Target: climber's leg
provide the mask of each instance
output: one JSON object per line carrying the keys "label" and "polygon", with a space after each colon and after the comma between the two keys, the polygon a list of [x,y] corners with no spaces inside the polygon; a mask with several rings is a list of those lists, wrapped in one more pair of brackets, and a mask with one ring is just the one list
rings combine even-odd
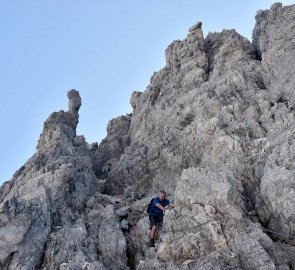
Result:
{"label": "climber's leg", "polygon": [[150,238],[154,238],[155,237],[155,233],[156,231],[157,225],[153,225],[150,231]]}
{"label": "climber's leg", "polygon": [[156,246],[155,245],[154,241],[155,241],[154,239],[157,226],[157,220],[155,216],[151,214],[149,215],[150,227],[150,240],[149,245],[152,247]]}

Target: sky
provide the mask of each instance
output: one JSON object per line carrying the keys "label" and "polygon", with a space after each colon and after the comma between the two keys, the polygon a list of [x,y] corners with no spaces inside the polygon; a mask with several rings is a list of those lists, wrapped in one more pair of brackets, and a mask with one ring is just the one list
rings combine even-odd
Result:
{"label": "sky", "polygon": [[[0,51],[0,98],[0,185],[11,177],[35,152],[37,141],[42,130],[44,122],[52,112],[67,109],[67,91],[73,88],[79,90],[82,100],[77,134],[85,136],[88,142],[100,142],[106,135],[106,128],[108,121],[115,117],[132,112],[129,102],[132,91],[144,91],[152,74],[165,65],[165,49],[173,40],[184,39],[188,33],[188,28],[198,21],[202,21],[204,34],[234,28],[241,34],[250,40],[257,10],[269,8],[274,1],[260,0],[237,1],[233,0],[208,0],[204,1],[190,0],[80,0],[24,0],[12,1],[0,0],[0,32],[1,36]],[[295,1],[282,1],[283,4],[294,4]]]}

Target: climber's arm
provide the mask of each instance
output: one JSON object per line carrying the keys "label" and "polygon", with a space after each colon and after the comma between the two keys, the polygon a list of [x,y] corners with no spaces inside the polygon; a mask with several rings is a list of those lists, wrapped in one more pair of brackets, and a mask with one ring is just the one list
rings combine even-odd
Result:
{"label": "climber's arm", "polygon": [[170,204],[165,207],[166,211],[168,209],[175,208],[175,205],[170,203]]}
{"label": "climber's arm", "polygon": [[155,206],[162,210],[163,211],[165,211],[167,209],[164,207],[159,203],[158,202]]}

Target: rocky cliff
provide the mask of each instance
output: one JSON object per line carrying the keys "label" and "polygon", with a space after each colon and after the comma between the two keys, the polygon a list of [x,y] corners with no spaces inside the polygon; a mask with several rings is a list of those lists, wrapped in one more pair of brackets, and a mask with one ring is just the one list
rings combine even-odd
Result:
{"label": "rocky cliff", "polygon": [[[133,93],[130,102],[134,110],[131,114],[111,120],[107,126],[108,136],[100,143],[87,144],[83,136],[76,135],[81,99],[76,89],[68,92],[69,103],[68,110],[51,114],[44,124],[35,155],[15,173],[11,180],[3,184],[0,190],[0,269],[165,269],[169,270],[200,269],[295,269],[295,117],[295,6],[284,6],[276,2],[270,9],[257,12],[252,44],[234,30],[224,30],[220,33],[209,33],[204,39],[201,22],[191,26],[187,38],[175,41],[166,49],[166,66],[151,77],[150,83],[145,91]],[[166,212],[163,228],[155,248],[148,248],[148,222],[145,210],[150,198],[160,189],[165,189],[177,208]],[[103,180],[102,168],[110,161],[112,168],[107,181]]]}

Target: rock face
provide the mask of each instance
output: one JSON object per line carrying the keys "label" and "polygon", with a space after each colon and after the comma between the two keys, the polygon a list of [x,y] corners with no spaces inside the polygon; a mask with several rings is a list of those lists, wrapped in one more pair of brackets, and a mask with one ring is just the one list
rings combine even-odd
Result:
{"label": "rock face", "polygon": [[[92,145],[88,145],[83,137],[76,135],[76,127],[78,123],[78,111],[81,104],[79,93],[73,89],[68,92],[69,102],[69,108],[68,112],[60,111],[51,115],[44,124],[44,128],[39,140],[36,154],[16,173],[11,181],[4,184],[1,188],[0,205],[1,216],[0,239],[0,269],[123,269],[126,265],[126,242],[112,204],[96,198],[92,205],[87,204],[88,199],[97,192],[101,194],[97,184],[97,179],[92,168],[92,156],[95,150]],[[113,261],[111,253],[115,255],[118,260]]]}
{"label": "rock face", "polygon": [[[76,135],[81,98],[76,90],[69,91],[69,111],[53,113],[46,122],[38,143],[36,154],[16,173],[11,181],[5,183],[0,190],[0,268],[5,269],[235,269],[295,269],[295,166],[294,120],[295,97],[295,6],[284,6],[276,2],[269,10],[257,12],[252,44],[234,30],[224,30],[220,33],[209,33],[204,39],[200,21],[190,28],[187,38],[182,41],[175,41],[166,49],[166,66],[151,77],[150,83],[144,92],[133,92],[130,102],[134,110],[132,114],[112,119],[107,127],[108,135],[99,145],[86,143],[84,137]],[[167,211],[162,229],[155,249],[147,247],[148,235],[148,219],[145,209],[151,198],[160,189],[165,189],[177,208]],[[105,184],[102,170],[106,163],[112,163],[112,169]]]}

